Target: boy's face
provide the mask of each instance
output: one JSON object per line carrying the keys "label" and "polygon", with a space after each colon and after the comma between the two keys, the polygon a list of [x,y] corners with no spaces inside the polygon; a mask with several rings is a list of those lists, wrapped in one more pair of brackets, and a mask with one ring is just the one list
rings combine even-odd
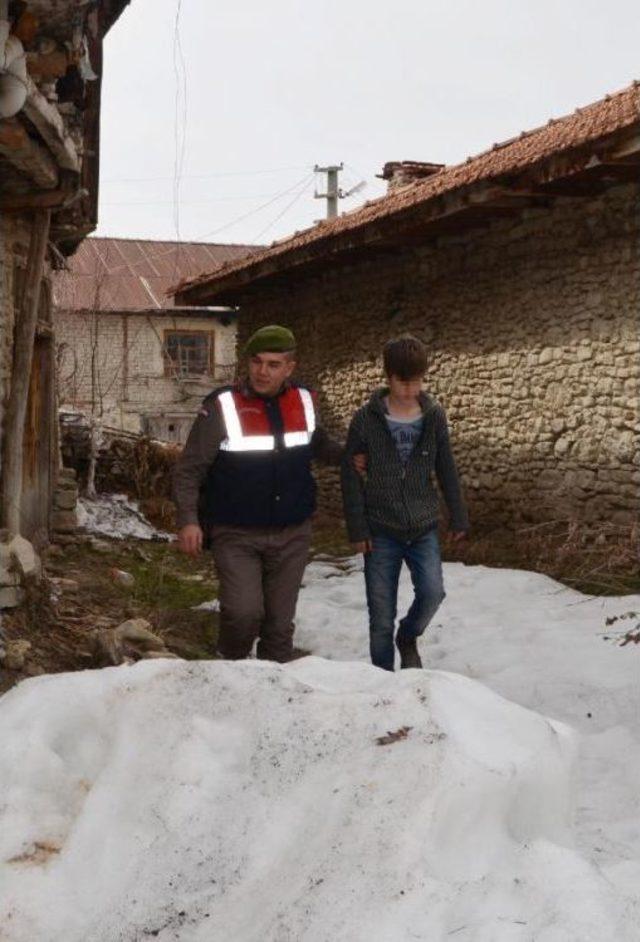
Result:
{"label": "boy's face", "polygon": [[388,376],[389,389],[391,396],[399,403],[403,403],[407,405],[417,402],[420,394],[423,388],[423,377],[420,376],[409,379],[402,379],[392,374]]}

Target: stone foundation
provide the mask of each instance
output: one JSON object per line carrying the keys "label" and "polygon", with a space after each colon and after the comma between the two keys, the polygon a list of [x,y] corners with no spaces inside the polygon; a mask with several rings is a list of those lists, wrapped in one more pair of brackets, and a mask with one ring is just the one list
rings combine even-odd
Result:
{"label": "stone foundation", "polygon": [[77,508],[79,496],[76,471],[72,468],[61,468],[59,470],[53,497],[53,507],[51,517],[51,528],[54,541],[62,535],[74,534],[78,527]]}

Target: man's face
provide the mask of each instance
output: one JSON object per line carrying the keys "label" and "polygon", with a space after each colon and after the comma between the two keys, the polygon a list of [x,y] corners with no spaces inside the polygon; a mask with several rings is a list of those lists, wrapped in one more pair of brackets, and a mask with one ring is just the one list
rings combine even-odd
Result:
{"label": "man's face", "polygon": [[277,394],[285,381],[290,377],[294,370],[296,364],[291,353],[260,353],[249,358],[249,377],[252,388],[262,396],[273,396]]}
{"label": "man's face", "polygon": [[388,380],[390,393],[397,402],[408,406],[416,402],[423,388],[423,379],[421,376],[405,380],[401,379],[394,375],[389,375]]}

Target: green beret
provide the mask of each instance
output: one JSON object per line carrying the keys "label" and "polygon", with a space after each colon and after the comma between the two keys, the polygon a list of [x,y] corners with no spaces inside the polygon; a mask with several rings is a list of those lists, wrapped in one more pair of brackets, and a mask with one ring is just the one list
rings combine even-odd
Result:
{"label": "green beret", "polygon": [[270,325],[258,329],[247,341],[244,352],[248,356],[254,356],[261,353],[281,353],[294,351],[296,347],[295,335],[287,328],[277,325]]}

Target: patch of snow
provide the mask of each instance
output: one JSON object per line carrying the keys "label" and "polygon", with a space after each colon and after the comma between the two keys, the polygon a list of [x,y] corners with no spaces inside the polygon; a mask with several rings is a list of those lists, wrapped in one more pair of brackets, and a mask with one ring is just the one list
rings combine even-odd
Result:
{"label": "patch of snow", "polygon": [[174,535],[156,530],[140,510],[137,502],[130,500],[125,494],[99,494],[96,499],[81,498],[78,503],[78,524],[88,532],[119,539],[133,538],[143,540],[152,540],[171,541]]}
{"label": "patch of snow", "polygon": [[[570,730],[504,699],[477,682],[451,673],[410,671],[392,676],[365,664],[334,664],[315,657],[282,666],[255,661],[139,664],[135,667],[40,678],[23,684],[4,698],[0,724],[3,745],[0,790],[4,797],[0,843],[3,937],[9,942],[130,942],[152,936],[160,940],[275,942],[360,942],[457,937],[478,940],[631,940],[637,928],[611,884],[571,846],[571,770],[575,746]],[[381,747],[376,738],[408,726],[406,736]]]}
{"label": "patch of snow", "polygon": [[[606,618],[633,610],[640,613],[640,596],[612,597],[587,597],[545,576],[530,572],[451,563],[444,566],[447,597],[419,645],[424,665],[475,678],[508,699],[540,714],[551,716],[575,728],[580,733],[576,779],[576,833],[579,850],[614,884],[627,886],[636,906],[640,895],[640,803],[637,798],[640,775],[640,652],[634,644],[623,648],[604,641]],[[369,660],[367,614],[362,573],[354,571],[340,579],[326,580],[326,565],[317,569],[313,562],[306,573],[307,586],[301,595],[296,618],[296,643],[314,654],[337,660]],[[408,574],[404,569],[400,582],[398,615],[405,614],[413,594]]]}
{"label": "patch of snow", "polygon": [[216,612],[220,612],[220,604],[219,599],[215,598],[215,599],[203,602],[198,605],[192,607],[194,610]]}
{"label": "patch of snow", "polygon": [[[637,648],[609,646],[600,636],[605,617],[640,606],[640,598],[591,600],[536,574],[451,564],[444,567],[448,596],[420,650],[430,670],[385,673],[368,662],[364,590],[359,560],[337,567],[324,560],[309,567],[299,606],[296,643],[335,660],[311,656],[284,666],[263,662],[141,662],[135,666],[36,678],[22,683],[0,701],[0,933],[4,942],[138,942],[151,937],[163,942],[439,942],[452,938],[466,942],[637,942],[640,919],[640,817],[637,800],[640,763]],[[411,584],[402,579],[401,603],[408,604]]]}

